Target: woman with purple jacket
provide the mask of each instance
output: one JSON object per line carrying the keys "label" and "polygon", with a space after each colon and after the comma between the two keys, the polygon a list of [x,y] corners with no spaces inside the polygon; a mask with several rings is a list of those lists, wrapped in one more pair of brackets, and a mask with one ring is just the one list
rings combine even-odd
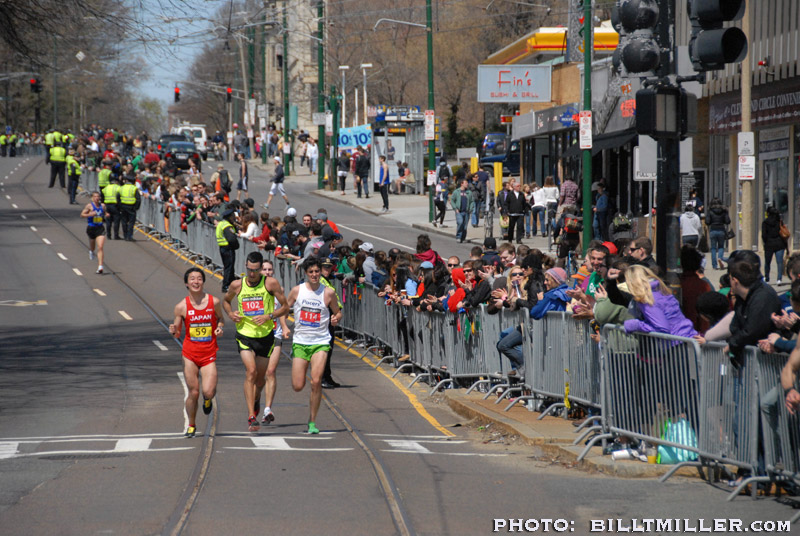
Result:
{"label": "woman with purple jacket", "polygon": [[634,318],[625,321],[624,326],[627,333],[637,332],[652,333],[660,333],[689,338],[694,337],[697,333],[693,326],[692,322],[683,315],[679,303],[665,283],[660,279],[649,268],[639,265],[632,265],[626,269],[624,277],[629,291],[633,298],[629,306],[629,312]]}

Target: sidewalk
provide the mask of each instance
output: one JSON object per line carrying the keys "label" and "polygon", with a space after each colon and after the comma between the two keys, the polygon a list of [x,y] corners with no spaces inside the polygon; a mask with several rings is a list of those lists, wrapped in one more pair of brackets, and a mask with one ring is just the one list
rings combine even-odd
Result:
{"label": "sidewalk", "polygon": [[[402,194],[389,196],[390,211],[382,214],[382,200],[379,194],[370,193],[370,198],[358,198],[353,187],[352,177],[348,177],[348,187],[344,196],[339,191],[311,189],[310,193],[363,211],[431,234],[455,238],[456,223],[455,214],[448,205],[444,228],[434,227],[428,220],[429,216],[428,199],[427,195]],[[470,222],[467,229],[467,243],[482,246],[484,238],[483,220],[480,219],[478,227],[473,227]],[[530,239],[522,239],[523,244],[538,249],[547,254],[555,255],[556,247],[548,248],[548,238],[538,236]],[[711,255],[706,253],[706,276],[711,282],[715,289],[719,289],[719,279],[727,272],[723,270],[714,270],[711,266]],[[292,175],[292,180],[301,183],[316,184],[317,177],[309,174],[307,168],[298,168],[297,173]],[[499,246],[502,242],[499,221],[499,215],[495,212],[494,234]],[[260,161],[256,162],[250,164],[265,172],[272,173],[272,167],[270,163],[265,167]],[[788,283],[780,287],[773,283],[773,287],[779,292],[787,290]]]}
{"label": "sidewalk", "polygon": [[[637,460],[612,460],[611,455],[602,455],[602,446],[593,447],[581,462],[577,462],[577,458],[585,447],[584,441],[574,447],[571,443],[584,432],[576,433],[575,421],[552,416],[539,420],[540,412],[530,411],[521,404],[516,404],[507,412],[503,411],[511,401],[504,398],[499,404],[495,404],[497,398],[494,394],[484,401],[484,393],[473,392],[466,396],[465,390],[446,389],[443,393],[444,399],[451,409],[460,415],[471,420],[471,424],[482,427],[484,431],[519,437],[525,444],[536,447],[544,456],[565,466],[578,468],[591,472],[626,478],[657,478],[671,469],[672,465],[662,465],[650,464]],[[677,471],[675,476],[690,477],[699,477],[697,468],[687,467]]]}

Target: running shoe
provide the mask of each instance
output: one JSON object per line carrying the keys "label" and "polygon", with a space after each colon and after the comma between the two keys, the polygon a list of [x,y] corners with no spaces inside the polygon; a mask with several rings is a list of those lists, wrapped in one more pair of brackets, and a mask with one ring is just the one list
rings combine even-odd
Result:
{"label": "running shoe", "polygon": [[94,251],[91,251],[90,249],[89,254],[89,260],[93,260],[94,258]]}
{"label": "running shoe", "polygon": [[188,438],[192,438],[195,437],[196,433],[196,427],[194,426],[189,426],[184,436],[184,437]]}
{"label": "running shoe", "polygon": [[250,433],[251,432],[257,431],[260,427],[259,421],[255,415],[251,415],[248,420],[248,425]]}
{"label": "running shoe", "polygon": [[103,274],[103,267],[101,266],[96,270],[96,274]]}
{"label": "running shoe", "polygon": [[265,409],[263,417],[261,423],[267,425],[274,421],[275,419],[273,412],[270,410]]}
{"label": "running shoe", "polygon": [[260,412],[260,398],[256,398],[254,402],[254,415],[258,415]]}
{"label": "running shoe", "polygon": [[211,399],[205,399],[204,397],[203,409],[203,413],[208,416],[211,412],[213,408],[213,403]]}
{"label": "running shoe", "polygon": [[314,422],[309,422],[308,425],[308,433],[311,434],[319,434],[320,432],[318,428],[316,426]]}

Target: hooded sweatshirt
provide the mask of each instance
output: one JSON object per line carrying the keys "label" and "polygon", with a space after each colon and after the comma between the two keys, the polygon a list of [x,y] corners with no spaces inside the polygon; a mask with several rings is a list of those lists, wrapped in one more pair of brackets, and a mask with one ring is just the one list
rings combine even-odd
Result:
{"label": "hooded sweatshirt", "polygon": [[421,262],[428,261],[435,265],[437,261],[444,262],[437,252],[432,249],[428,249],[428,250],[415,254],[414,257]]}
{"label": "hooded sweatshirt", "polygon": [[451,275],[452,279],[456,287],[454,294],[445,300],[445,306],[447,310],[454,313],[458,311],[457,304],[463,300],[467,293],[460,286],[466,279],[462,268],[453,268]]}
{"label": "hooded sweatshirt", "polygon": [[689,338],[698,335],[691,321],[684,316],[677,300],[673,295],[662,294],[659,290],[659,283],[656,279],[650,283],[654,301],[653,305],[632,301],[629,307],[629,311],[633,318],[626,320],[624,326],[627,333],[636,332],[650,333],[654,332]]}
{"label": "hooded sweatshirt", "polygon": [[545,316],[548,311],[566,311],[566,305],[571,299],[565,294],[569,288],[565,283],[544,293],[543,297],[530,311],[530,317],[538,320]]}

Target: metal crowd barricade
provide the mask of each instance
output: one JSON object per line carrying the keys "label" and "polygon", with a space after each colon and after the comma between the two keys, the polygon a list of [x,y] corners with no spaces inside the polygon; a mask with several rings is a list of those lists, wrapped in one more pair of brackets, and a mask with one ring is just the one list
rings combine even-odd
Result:
{"label": "metal crowd barricade", "polygon": [[[533,393],[529,396],[520,397],[524,400],[542,398],[563,400],[565,391],[564,352],[568,352],[570,348],[566,344],[566,323],[565,312],[549,312],[540,320],[531,319],[527,324],[527,333],[523,331],[523,355],[525,366],[525,377],[524,386]],[[563,407],[564,403],[556,402],[553,408],[548,408],[547,412],[558,407]],[[541,418],[547,413],[542,413]]]}
{"label": "metal crowd barricade", "polygon": [[[800,420],[797,415],[791,416],[785,406],[785,396],[781,384],[781,373],[789,356],[785,354],[764,354],[758,348],[749,347],[745,349],[745,370],[750,372],[744,376],[750,381],[744,389],[752,392],[752,396],[748,399],[751,411],[747,422],[756,429],[749,444],[754,454],[760,449],[763,453],[763,459],[755,458],[753,465],[753,476],[744,479],[736,489],[729,495],[728,500],[733,500],[746,485],[751,484],[754,498],[757,492],[756,483],[778,480],[800,482]],[[761,450],[756,441],[759,437],[761,441]],[[800,517],[799,513],[793,517],[792,522]]]}
{"label": "metal crowd barricade", "polygon": [[[669,446],[693,452],[703,458],[713,458],[707,453],[702,452],[699,445],[683,444],[670,441],[664,437],[665,423],[686,420],[695,434],[700,428],[699,395],[700,386],[698,368],[700,349],[696,340],[655,333],[637,333],[627,334],[619,326],[604,326],[606,346],[604,383],[607,397],[602,409],[607,432],[613,435],[627,436],[646,441],[651,444]],[[593,438],[577,459],[582,460],[598,439],[608,437],[602,434]]]}
{"label": "metal crowd barricade", "polygon": [[700,361],[699,398],[699,410],[700,426],[697,430],[698,448],[704,453],[697,462],[684,462],[676,465],[660,479],[664,481],[682,467],[689,466],[699,467],[719,463],[734,465],[755,472],[758,463],[757,454],[758,393],[755,387],[754,355],[745,355],[747,366],[738,370],[731,364],[731,360],[723,351],[725,343],[707,343],[701,347]]}

